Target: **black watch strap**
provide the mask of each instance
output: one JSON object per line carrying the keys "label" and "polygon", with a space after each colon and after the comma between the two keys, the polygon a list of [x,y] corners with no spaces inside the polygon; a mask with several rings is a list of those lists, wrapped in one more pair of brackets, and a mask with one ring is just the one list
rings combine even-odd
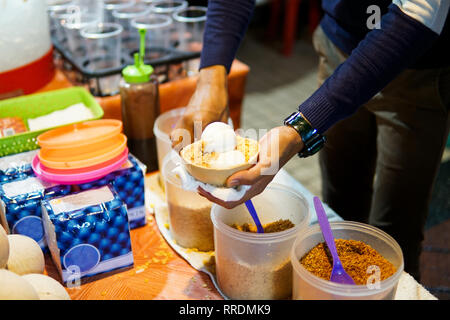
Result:
{"label": "black watch strap", "polygon": [[304,148],[300,151],[298,155],[303,158],[310,156],[314,154],[320,150],[323,146],[326,140],[326,138],[317,132],[306,119],[302,114],[302,113],[297,111],[292,114],[287,118],[285,119],[284,124],[289,126],[293,128],[298,132],[301,137],[304,144]]}

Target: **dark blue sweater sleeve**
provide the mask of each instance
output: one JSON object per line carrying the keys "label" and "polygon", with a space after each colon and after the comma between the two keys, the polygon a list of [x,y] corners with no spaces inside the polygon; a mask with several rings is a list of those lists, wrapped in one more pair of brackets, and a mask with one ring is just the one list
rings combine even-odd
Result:
{"label": "dark blue sweater sleeve", "polygon": [[336,122],[353,114],[357,108],[365,103],[381,90],[401,72],[427,51],[439,36],[426,26],[405,14],[396,5],[391,4],[387,13],[382,17],[380,29],[375,29],[368,33],[353,51],[346,61],[340,65],[328,79],[303,103],[299,106],[299,110],[319,132],[323,133]]}
{"label": "dark blue sweater sleeve", "polygon": [[246,31],[254,9],[255,4],[255,0],[209,0],[208,4],[206,25],[203,40],[203,46],[201,56],[200,69],[214,65],[224,65],[228,73],[239,46]]}

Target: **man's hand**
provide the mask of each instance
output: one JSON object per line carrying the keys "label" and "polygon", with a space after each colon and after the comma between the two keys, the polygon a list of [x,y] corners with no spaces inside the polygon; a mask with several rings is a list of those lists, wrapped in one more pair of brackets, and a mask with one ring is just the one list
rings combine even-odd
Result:
{"label": "man's hand", "polygon": [[251,187],[246,193],[242,199],[238,201],[228,202],[218,199],[214,197],[203,189],[199,187],[198,192],[209,200],[229,209],[233,208],[242,203],[261,193],[272,180],[277,172],[295,155],[300,152],[304,145],[300,136],[295,129],[288,126],[281,126],[271,130],[259,140],[260,149],[258,161],[254,166],[247,170],[240,171],[234,174],[227,179],[227,187],[235,187],[241,185],[251,185]]}
{"label": "man's hand", "polygon": [[196,129],[203,129],[210,123],[217,121],[221,121],[227,123],[229,116],[227,82],[227,73],[224,66],[217,65],[201,69],[199,75],[196,90],[190,100],[183,116],[177,123],[174,129],[171,133],[172,146],[178,150],[194,141],[194,125],[198,120],[202,127]]}

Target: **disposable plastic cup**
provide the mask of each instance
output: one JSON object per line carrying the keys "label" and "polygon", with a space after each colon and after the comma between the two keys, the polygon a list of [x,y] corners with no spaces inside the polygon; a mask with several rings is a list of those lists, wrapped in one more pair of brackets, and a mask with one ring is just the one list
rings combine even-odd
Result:
{"label": "disposable plastic cup", "polygon": [[179,49],[186,51],[195,51],[193,52],[201,51],[205,26],[207,8],[199,6],[193,6],[183,9],[179,10],[175,12],[172,16],[176,24],[179,36]]}
{"label": "disposable plastic cup", "polygon": [[[157,1],[149,5],[153,13],[158,14],[166,15],[172,18],[174,13],[180,10],[184,9],[188,7],[188,2],[181,0],[163,0]],[[170,44],[173,48],[173,46],[177,46],[179,41],[177,32],[177,28],[174,23],[170,28]]]}
{"label": "disposable plastic cup", "polygon": [[53,35],[58,42],[63,43],[64,43],[66,48],[68,48],[68,45],[66,39],[66,33],[64,29],[62,24],[66,23],[66,21],[70,20],[73,14],[72,12],[68,11],[65,9],[59,9],[61,10],[57,10],[51,11],[49,15],[50,19],[50,27],[52,35]]}
{"label": "disposable plastic cup", "polygon": [[305,198],[296,190],[273,182],[259,195],[251,198],[262,225],[284,219],[289,219],[295,226],[284,231],[271,233],[253,233],[240,231],[232,227],[233,224],[241,225],[246,223],[255,225],[244,203],[232,209],[226,209],[218,205],[214,204],[211,211],[211,217],[214,227],[214,234],[216,273],[218,284],[221,290],[228,298],[249,300],[260,299],[287,299],[291,297],[292,291],[292,266],[290,260],[290,251],[297,235],[302,233],[308,225],[310,217],[308,204]]}
{"label": "disposable plastic cup", "polygon": [[343,221],[341,222],[330,222],[331,228],[336,239],[342,239],[362,241],[373,248],[396,267],[396,272],[390,277],[381,281],[376,281],[376,268],[367,271],[375,276],[365,285],[350,285],[340,284],[325,280],[316,276],[305,269],[300,263],[300,259],[308,252],[319,243],[324,242],[319,224],[310,227],[299,235],[294,244],[291,251],[291,261],[294,269],[293,288],[293,299],[304,300],[388,300],[394,299],[398,282],[404,268],[403,255],[400,247],[396,241],[386,233],[375,227],[361,223],[349,221]]}
{"label": "disposable plastic cup", "polygon": [[65,35],[67,40],[68,47],[72,56],[77,60],[84,58],[87,54],[87,46],[85,41],[81,35],[80,30],[84,28],[89,26],[94,25],[100,22],[100,17],[95,14],[79,12],[75,12],[67,19],[60,20],[61,25],[63,26]]}
{"label": "disposable plastic cup", "polygon": [[[113,68],[121,67],[121,34],[123,30],[122,26],[120,24],[112,23],[99,23],[97,24],[88,26],[82,29],[80,33],[85,40],[88,49],[86,58],[83,63],[86,68],[92,71],[104,71]],[[111,95],[117,93],[119,90],[119,85],[121,77],[120,75],[112,75],[100,78],[99,80],[99,85],[101,92],[105,95]]]}
{"label": "disposable plastic cup", "polygon": [[153,3],[161,1],[162,0],[141,0],[141,3],[143,3],[148,6],[152,5]]}
{"label": "disposable plastic cup", "polygon": [[54,11],[58,11],[62,9],[65,10],[70,6],[73,5],[75,5],[75,0],[47,0],[47,10],[49,14]]}
{"label": "disposable plastic cup", "polygon": [[[179,42],[178,49],[189,52],[200,52],[202,48],[204,30],[205,28],[206,16],[207,8],[199,6],[192,6],[177,11],[172,15],[177,28],[177,37]],[[193,76],[198,74],[200,59],[192,59],[184,62],[184,67],[188,76]]]}
{"label": "disposable plastic cup", "polygon": [[146,47],[147,49],[145,55],[145,59],[155,59],[160,57],[164,55],[166,50],[170,45],[170,40],[171,28],[173,24],[173,20],[168,16],[164,15],[152,14],[150,16],[137,18],[133,19],[131,22],[132,27],[136,29],[146,29]]}
{"label": "disposable plastic cup", "polygon": [[50,31],[55,37],[58,41],[62,41],[65,37],[64,32],[60,23],[60,21],[64,16],[68,16],[72,13],[73,9],[75,9],[73,0],[64,0],[60,1],[52,1],[48,2],[47,9],[48,14],[49,18]]}
{"label": "disposable plastic cup", "polygon": [[212,203],[205,198],[201,196],[196,192],[184,190],[181,185],[180,179],[172,171],[176,166],[178,162],[176,158],[170,152],[164,160],[162,171],[164,182],[169,214],[169,226],[171,234],[176,243],[182,247],[187,248],[194,248],[203,251],[210,251],[214,250],[213,226],[211,220],[210,214]]}
{"label": "disposable plastic cup", "polygon": [[150,5],[151,11],[157,14],[164,14],[170,16],[175,12],[178,10],[184,9],[184,8],[188,7],[188,2],[183,0],[162,0],[158,1],[152,1]]}
{"label": "disposable plastic cup", "polygon": [[136,4],[136,0],[104,0],[103,3],[103,22],[114,22],[113,11],[132,7]]}
{"label": "disposable plastic cup", "polygon": [[139,34],[136,28],[133,28],[131,24],[132,19],[141,17],[145,17],[149,15],[151,11],[149,7],[144,4],[137,4],[137,5],[116,10],[113,11],[112,14],[114,18],[114,22],[119,24],[123,27],[122,38],[122,48],[129,50],[130,49],[139,49]]}
{"label": "disposable plastic cup", "polygon": [[168,153],[172,150],[172,145],[170,137],[170,133],[173,129],[178,121],[185,112],[186,108],[178,108],[165,112],[156,118],[154,126],[153,131],[156,137],[157,150],[158,162],[158,167],[162,169],[163,160]]}

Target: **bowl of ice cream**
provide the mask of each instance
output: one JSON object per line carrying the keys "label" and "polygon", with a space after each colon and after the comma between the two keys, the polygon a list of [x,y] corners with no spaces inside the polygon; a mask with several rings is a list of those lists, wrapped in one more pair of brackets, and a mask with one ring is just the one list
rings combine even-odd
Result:
{"label": "bowl of ice cream", "polygon": [[196,179],[201,182],[213,185],[221,186],[225,185],[228,178],[236,172],[248,169],[256,163],[259,151],[259,145],[257,141],[252,139],[236,135],[232,127],[227,124],[220,122],[214,122],[207,126],[201,135],[201,139],[183,148],[180,153],[183,165],[187,172]]}

